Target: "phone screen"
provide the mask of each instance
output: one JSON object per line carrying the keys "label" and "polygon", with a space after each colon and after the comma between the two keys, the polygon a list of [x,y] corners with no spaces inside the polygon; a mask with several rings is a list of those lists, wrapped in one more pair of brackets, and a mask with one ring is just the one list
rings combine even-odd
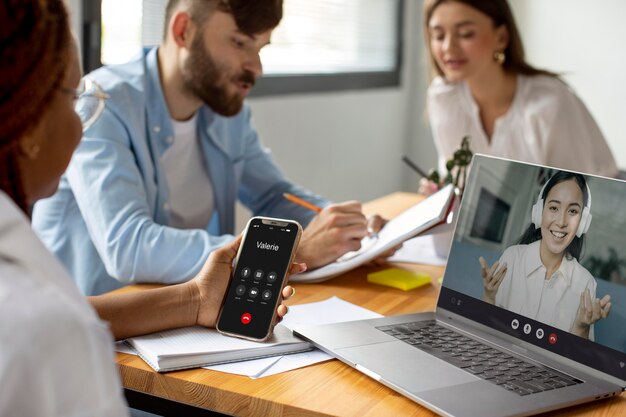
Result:
{"label": "phone screen", "polygon": [[233,276],[228,287],[217,327],[222,332],[233,334],[255,339],[263,339],[268,335],[288,270],[294,248],[299,238],[300,226],[295,222],[274,219],[256,218],[250,220],[234,271]]}

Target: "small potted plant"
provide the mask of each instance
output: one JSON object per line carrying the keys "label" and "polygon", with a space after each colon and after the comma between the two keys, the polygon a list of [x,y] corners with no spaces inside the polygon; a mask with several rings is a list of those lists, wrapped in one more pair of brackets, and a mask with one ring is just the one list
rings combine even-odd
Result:
{"label": "small potted plant", "polygon": [[452,158],[446,162],[446,168],[447,172],[443,179],[441,177],[439,173],[436,169],[431,169],[428,174],[427,180],[436,185],[437,189],[439,189],[448,184],[453,184],[459,191],[459,196],[461,196],[465,185],[468,167],[471,162],[473,154],[469,146],[469,136],[465,136],[462,140],[460,148],[455,151]]}

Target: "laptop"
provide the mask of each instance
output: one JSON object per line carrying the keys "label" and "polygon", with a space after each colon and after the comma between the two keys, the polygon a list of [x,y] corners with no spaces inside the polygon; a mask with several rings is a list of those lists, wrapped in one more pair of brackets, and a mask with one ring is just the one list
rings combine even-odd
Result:
{"label": "laptop", "polygon": [[618,395],[626,388],[626,255],[626,214],[626,182],[481,155],[475,155],[459,209],[444,278],[435,311],[375,319],[297,328],[295,334],[372,378],[439,414],[449,416],[524,416]]}

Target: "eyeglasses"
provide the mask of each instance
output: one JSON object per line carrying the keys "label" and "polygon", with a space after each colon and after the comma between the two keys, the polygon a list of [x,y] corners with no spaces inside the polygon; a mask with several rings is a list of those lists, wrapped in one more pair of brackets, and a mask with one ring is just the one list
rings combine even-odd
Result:
{"label": "eyeglasses", "polygon": [[95,81],[88,78],[81,78],[78,88],[74,89],[67,88],[63,88],[63,91],[74,95],[75,101],[75,110],[81,120],[84,132],[100,117],[104,109],[106,100],[110,98]]}

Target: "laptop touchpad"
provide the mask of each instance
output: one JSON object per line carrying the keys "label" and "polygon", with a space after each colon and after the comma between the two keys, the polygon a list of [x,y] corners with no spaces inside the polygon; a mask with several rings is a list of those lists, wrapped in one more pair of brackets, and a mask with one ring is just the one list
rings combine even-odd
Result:
{"label": "laptop touchpad", "polygon": [[336,354],[352,363],[358,364],[379,375],[385,380],[405,390],[412,392],[417,392],[451,386],[480,380],[472,375],[414,347],[400,341],[394,342],[336,349]]}

